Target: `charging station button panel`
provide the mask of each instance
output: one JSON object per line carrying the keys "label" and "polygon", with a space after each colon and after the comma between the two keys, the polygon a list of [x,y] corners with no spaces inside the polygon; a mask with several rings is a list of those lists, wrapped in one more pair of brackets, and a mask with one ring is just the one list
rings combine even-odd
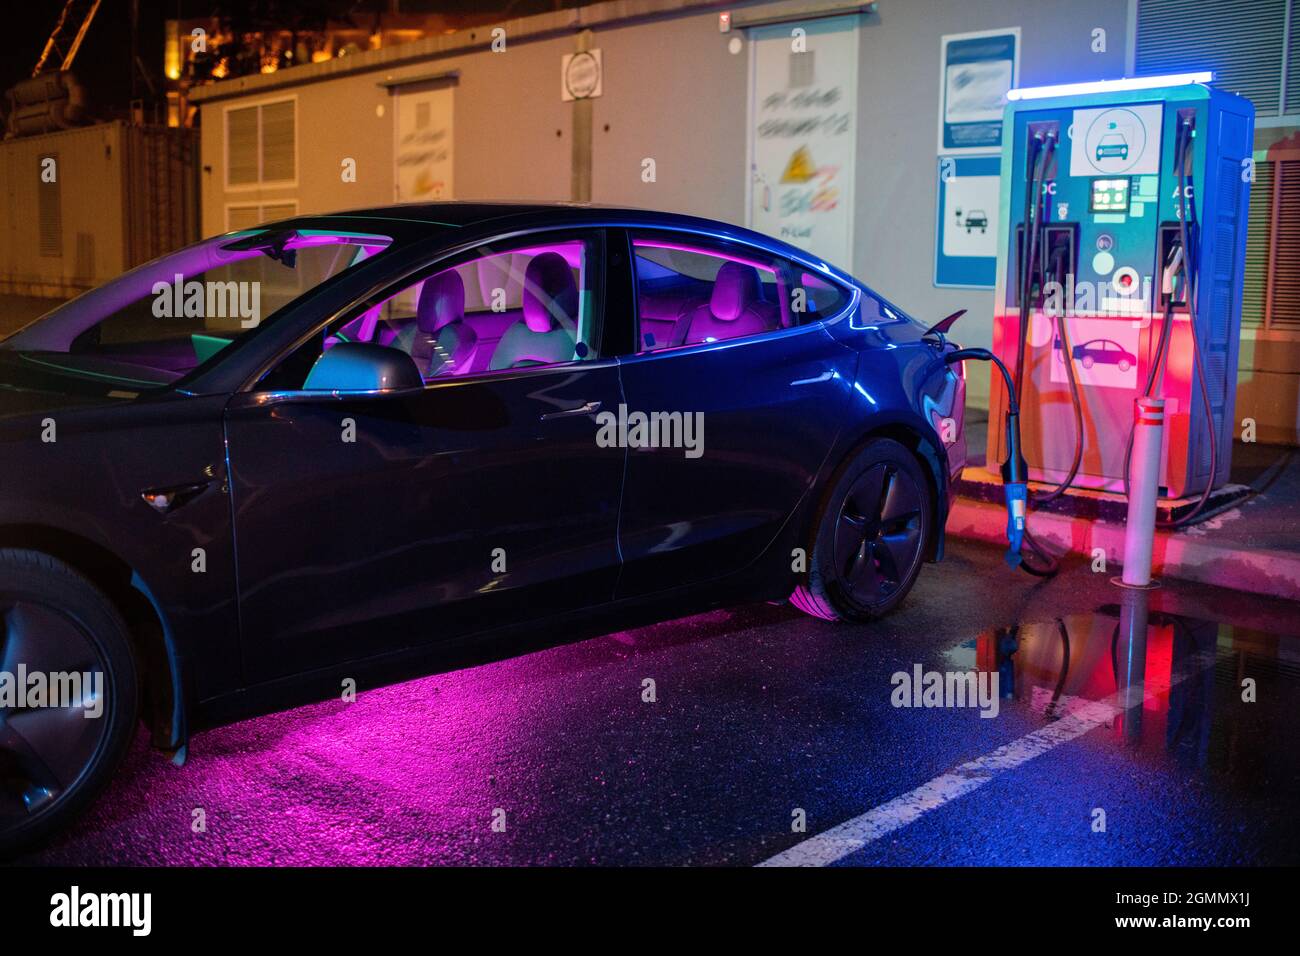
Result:
{"label": "charging station button panel", "polygon": [[1127,176],[1122,178],[1092,178],[1089,210],[1093,213],[1128,213],[1131,181]]}

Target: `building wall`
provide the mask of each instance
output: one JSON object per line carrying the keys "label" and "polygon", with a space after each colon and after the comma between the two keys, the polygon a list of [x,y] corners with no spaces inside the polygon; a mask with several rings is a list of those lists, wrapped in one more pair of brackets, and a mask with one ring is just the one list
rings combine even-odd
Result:
{"label": "building wall", "polygon": [[[193,130],[136,127],[116,122],[47,134],[17,138],[0,143],[0,207],[4,228],[0,229],[0,294],[59,299],[67,298],[112,279],[133,266],[198,239],[198,206],[194,186],[197,136]],[[42,190],[57,189],[60,240],[57,256],[42,248]],[[56,184],[41,181],[42,159],[55,157]]]}
{"label": "building wall", "polygon": [[[123,124],[112,123],[0,142],[0,189],[4,226],[0,231],[0,294],[55,298],[66,298],[117,276],[126,269],[122,179]],[[58,255],[41,255],[40,190],[51,187],[41,182],[41,159],[47,156],[55,156],[62,236]]]}
{"label": "building wall", "polygon": [[[315,213],[393,203],[396,99],[390,88],[380,84],[455,71],[453,190],[456,199],[569,199],[572,110],[559,99],[560,56],[573,49],[571,37],[510,44],[505,54],[478,52],[292,86],[285,89],[202,105],[202,230],[206,236],[226,231],[229,204],[278,204],[296,200],[299,213]],[[225,110],[287,98],[295,98],[298,148],[296,186],[225,187]],[[343,181],[343,160],[356,160],[356,182]]]}
{"label": "building wall", "polygon": [[[728,53],[729,35],[719,33],[716,10],[662,21],[596,30],[592,43],[602,50],[604,69],[603,97],[593,100],[593,201],[690,213],[744,225],[747,166],[748,52]],[[655,182],[647,183],[641,178],[644,159],[655,160]],[[557,62],[550,67],[558,86]]]}

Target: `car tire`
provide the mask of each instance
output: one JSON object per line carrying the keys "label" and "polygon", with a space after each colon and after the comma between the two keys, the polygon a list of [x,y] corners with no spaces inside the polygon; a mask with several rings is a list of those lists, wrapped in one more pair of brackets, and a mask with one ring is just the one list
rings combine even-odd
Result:
{"label": "car tire", "polygon": [[[126,624],[116,607],[97,587],[66,563],[38,551],[0,548],[0,670],[16,674],[16,664],[25,663],[28,672],[98,672],[104,676],[72,706],[0,707],[0,858],[35,843],[63,827],[89,806],[117,769],[133,738],[139,709],[137,671]],[[97,687],[102,710],[96,718],[77,713]]]}
{"label": "car tire", "polygon": [[1118,364],[1119,372],[1127,372],[1131,367],[1130,363],[1126,360],[1121,359]]}
{"label": "car tire", "polygon": [[1091,356],[1086,356],[1080,361],[1084,369],[1093,369],[1096,360]]}
{"label": "car tire", "polygon": [[933,495],[920,463],[908,449],[892,439],[877,438],[869,441],[837,471],[819,512],[810,549],[807,579],[792,593],[791,602],[803,612],[824,620],[862,622],[887,614],[903,601],[919,574],[934,523]]}

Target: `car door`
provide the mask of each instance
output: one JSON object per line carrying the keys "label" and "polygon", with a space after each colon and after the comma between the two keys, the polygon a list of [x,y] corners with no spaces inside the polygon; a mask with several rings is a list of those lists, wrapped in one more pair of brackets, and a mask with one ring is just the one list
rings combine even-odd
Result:
{"label": "car door", "polygon": [[[492,368],[514,319],[506,295],[523,295],[521,276],[506,277],[496,289],[475,289],[463,308],[464,330],[483,332],[474,364],[431,377],[414,391],[360,395],[260,388],[235,396],[226,417],[246,668],[254,680],[453,639],[461,635],[611,599],[618,569],[616,529],[625,451],[596,444],[594,416],[621,401],[617,360],[602,357],[603,235],[593,232],[569,236],[561,250],[578,248],[579,320],[569,361]],[[369,321],[368,341],[383,342],[385,325],[372,318],[395,303],[422,295],[424,274],[353,308],[350,320],[321,330],[308,349],[351,337]],[[544,254],[536,236],[478,250],[457,266],[473,283],[486,259],[520,268]],[[408,339],[389,323],[390,345]],[[496,293],[505,309],[480,309]]]}
{"label": "car door", "polygon": [[657,414],[671,432],[672,412],[694,424],[693,447],[674,447],[660,426],[658,448],[637,442],[634,427],[628,427],[629,451],[619,536],[624,565],[617,594],[625,598],[715,578],[743,568],[763,552],[808,490],[835,441],[854,377],[856,353],[832,339],[820,319],[850,308],[854,293],[828,279],[814,279],[810,270],[761,249],[692,233],[635,231],[631,235],[640,350],[621,361],[627,420],[635,426],[638,412],[652,422]]}

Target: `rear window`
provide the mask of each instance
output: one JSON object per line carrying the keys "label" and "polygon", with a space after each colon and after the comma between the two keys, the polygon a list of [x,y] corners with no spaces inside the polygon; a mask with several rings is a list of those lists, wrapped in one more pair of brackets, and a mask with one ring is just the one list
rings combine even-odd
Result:
{"label": "rear window", "polygon": [[833,280],[804,271],[800,275],[800,285],[804,294],[805,317],[803,321],[816,321],[831,318],[843,311],[850,301],[850,292]]}

